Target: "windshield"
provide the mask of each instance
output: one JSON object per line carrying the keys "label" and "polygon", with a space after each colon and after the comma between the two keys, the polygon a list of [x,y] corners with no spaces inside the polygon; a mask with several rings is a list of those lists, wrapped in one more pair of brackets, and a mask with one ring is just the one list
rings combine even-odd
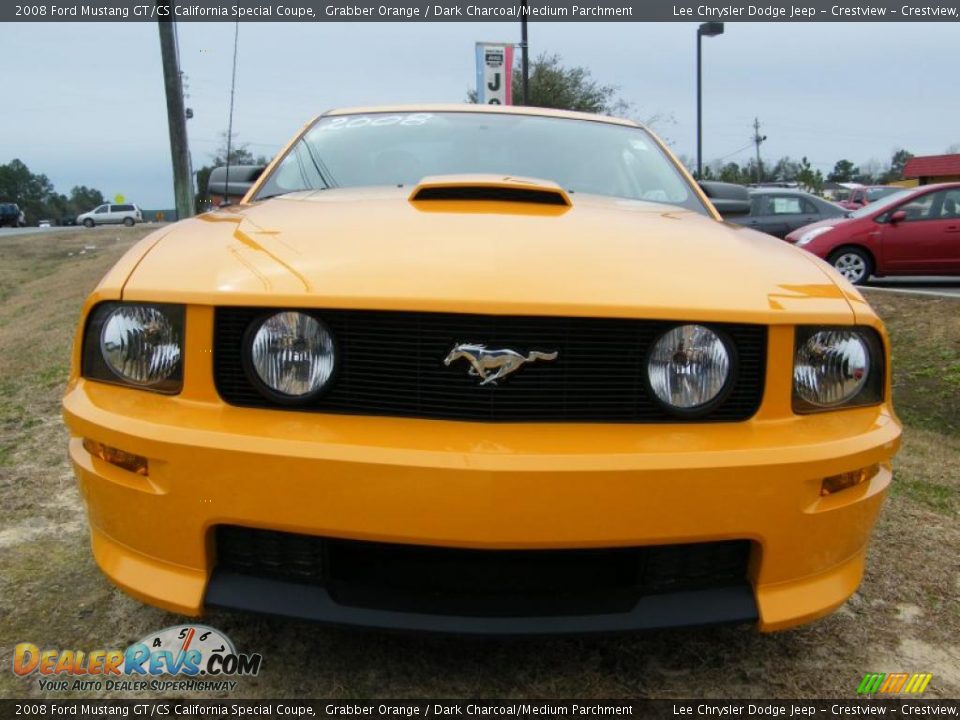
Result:
{"label": "windshield", "polygon": [[866,191],[868,201],[872,202],[902,190],[902,188],[894,187],[881,187],[877,188],[871,188]]}
{"label": "windshield", "polygon": [[568,191],[677,205],[708,215],[707,210],[682,175],[649,134],[641,128],[592,121],[524,115],[463,112],[400,112],[321,117],[291,149],[257,193],[257,199],[302,190],[380,186],[414,186],[425,176],[482,173],[552,180]]}
{"label": "windshield", "polygon": [[850,218],[859,218],[869,216],[883,209],[894,205],[910,196],[913,190],[907,189],[897,191],[875,202],[865,206],[849,214]]}

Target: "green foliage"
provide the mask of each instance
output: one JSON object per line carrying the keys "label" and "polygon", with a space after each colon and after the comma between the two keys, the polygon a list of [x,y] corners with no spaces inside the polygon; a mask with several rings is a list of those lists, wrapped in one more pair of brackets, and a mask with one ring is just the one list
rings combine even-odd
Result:
{"label": "green foliage", "polygon": [[84,186],[77,186],[72,189],[69,197],[56,193],[53,185],[45,174],[35,174],[18,158],[5,165],[0,165],[0,202],[12,202],[17,204],[24,213],[28,224],[35,225],[40,219],[49,219],[57,223],[66,218],[71,218],[82,212],[90,210],[105,201],[100,191]]}
{"label": "green foliage", "polygon": [[[580,66],[565,67],[559,54],[542,53],[529,62],[528,105],[532,106],[622,116],[630,110],[630,104],[617,96],[619,87],[611,85],[604,85],[595,80],[588,69]],[[513,70],[512,93],[516,104],[522,103],[522,69],[519,65]],[[477,103],[476,90],[469,90],[468,102]]]}
{"label": "green foliage", "polygon": [[775,181],[794,181],[800,171],[800,164],[786,156],[776,162],[770,173]]}
{"label": "green foliage", "polygon": [[860,170],[851,161],[844,159],[837,161],[833,169],[827,177],[829,181],[840,183],[847,182],[852,182],[856,176],[860,175]]}
{"label": "green foliage", "polygon": [[82,186],[76,186],[72,188],[69,200],[69,204],[78,209],[78,213],[90,210],[102,204],[106,201],[102,193],[98,190]]}
{"label": "green foliage", "polygon": [[[561,55],[541,53],[530,63],[529,72],[528,104],[533,106],[614,115],[624,115],[629,109],[629,104],[617,97],[618,86],[604,85],[593,79],[589,70],[583,67],[563,67]],[[512,92],[517,101],[522,98],[522,73],[520,68],[514,68]]]}
{"label": "green foliage", "polygon": [[25,214],[28,222],[35,223],[41,217],[46,217],[48,206],[54,195],[53,185],[45,175],[34,175],[25,164],[18,159],[14,159],[10,163],[0,166],[0,202],[15,202]]}
{"label": "green foliage", "polygon": [[727,162],[720,170],[717,177],[720,181],[741,184],[747,184],[751,181],[746,175],[746,168],[742,169],[736,162]]}
{"label": "green foliage", "polygon": [[903,173],[904,167],[908,160],[914,157],[914,154],[904,149],[900,148],[895,151],[892,156],[889,170],[882,178],[882,183],[888,183],[903,179]]}
{"label": "green foliage", "polygon": [[821,171],[813,169],[807,157],[805,155],[801,161],[795,178],[799,185],[808,191],[816,193],[820,193],[823,187],[824,179]]}

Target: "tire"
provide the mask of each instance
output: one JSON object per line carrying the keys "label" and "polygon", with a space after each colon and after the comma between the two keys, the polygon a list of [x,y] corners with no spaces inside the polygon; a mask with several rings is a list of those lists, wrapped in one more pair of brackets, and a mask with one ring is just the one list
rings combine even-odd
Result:
{"label": "tire", "polygon": [[127,227],[132,227],[136,224],[134,219],[130,217],[126,217],[125,219],[124,217],[123,224]]}
{"label": "tire", "polygon": [[829,262],[838,272],[854,285],[863,285],[868,281],[873,271],[873,261],[867,252],[855,247],[838,248],[830,257]]}
{"label": "tire", "polygon": [[93,228],[95,224],[93,220],[90,218],[85,218],[83,221],[83,225],[87,228]]}

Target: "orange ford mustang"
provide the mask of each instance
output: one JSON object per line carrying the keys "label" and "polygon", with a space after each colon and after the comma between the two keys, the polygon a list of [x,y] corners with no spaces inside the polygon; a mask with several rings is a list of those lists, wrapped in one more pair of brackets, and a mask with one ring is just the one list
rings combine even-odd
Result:
{"label": "orange ford mustang", "polygon": [[145,602],[194,617],[215,606],[372,627],[464,633],[539,633],[629,630],[720,622],[749,622],[766,632],[805,623],[837,609],[860,583],[869,536],[891,480],[890,462],[902,431],[890,403],[889,343],[882,324],[860,294],[823,261],[773,238],[723,222],[704,193],[656,137],[630,121],[532,108],[424,106],[335,110],[309,123],[264,171],[234,167],[216,192],[245,195],[218,210],[160,229],[133,248],[103,279],[83,308],[64,405],[72,459],[88,511],[94,556],[109,579]]}

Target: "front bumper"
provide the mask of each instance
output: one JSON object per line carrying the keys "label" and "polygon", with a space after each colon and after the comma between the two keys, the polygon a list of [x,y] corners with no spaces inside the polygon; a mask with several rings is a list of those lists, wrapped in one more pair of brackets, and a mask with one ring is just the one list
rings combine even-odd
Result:
{"label": "front bumper", "polygon": [[[899,445],[900,425],[886,406],[787,418],[759,416],[744,423],[688,425],[593,425],[493,424],[328,415],[228,407],[216,400],[166,397],[77,379],[63,401],[71,436],[70,453],[87,506],[96,561],[112,581],[141,600],[185,615],[199,615],[210,604],[369,626],[464,632],[567,632],[626,629],[754,619],[762,631],[778,630],[824,616],[844,602],[859,584],[869,535],[891,479],[890,460]],[[224,525],[374,542],[482,549],[612,548],[748,540],[752,548],[744,587],[722,594],[663,595],[642,601],[628,612],[577,616],[480,618],[343,608],[321,589],[234,576],[217,569],[215,528]],[[149,478],[135,475],[90,455],[82,445],[84,437],[149,458]],[[822,478],[877,464],[881,469],[867,482],[821,498]]]}

